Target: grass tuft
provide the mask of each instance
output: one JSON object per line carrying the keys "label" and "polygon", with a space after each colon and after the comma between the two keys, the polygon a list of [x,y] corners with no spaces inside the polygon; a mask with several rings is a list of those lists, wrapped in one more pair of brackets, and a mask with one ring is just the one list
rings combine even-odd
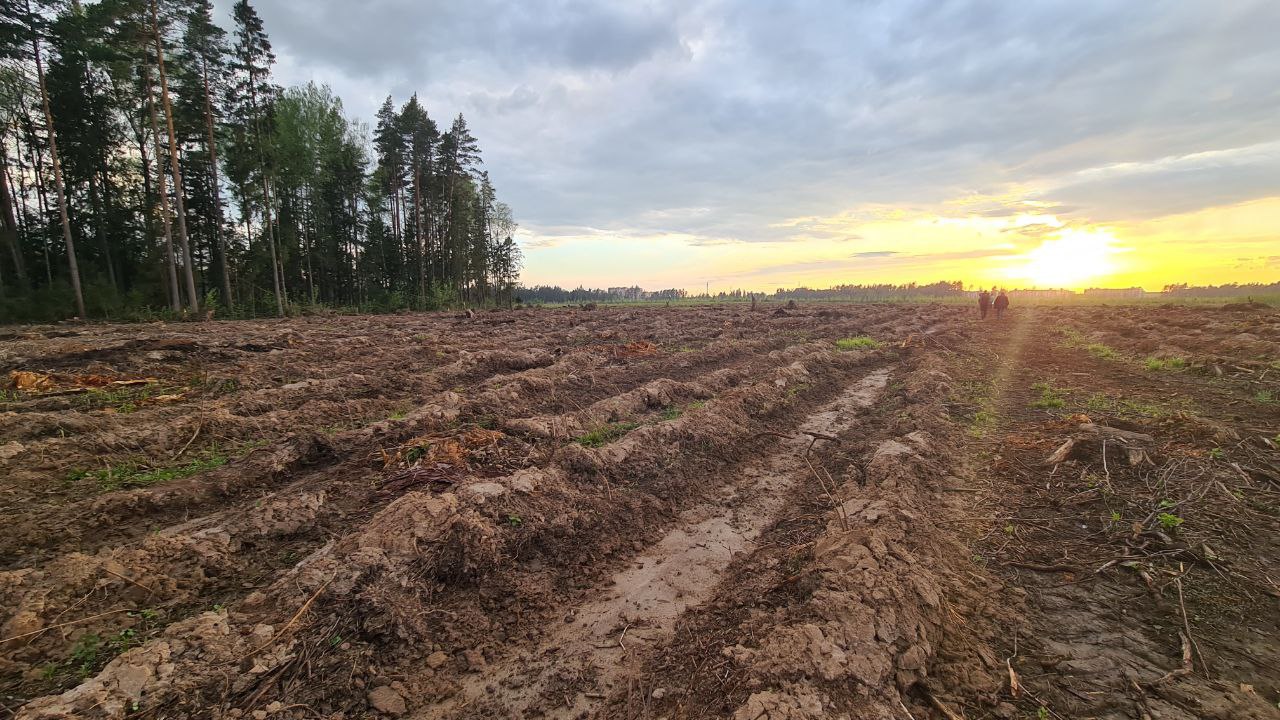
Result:
{"label": "grass tuft", "polygon": [[1182,358],[1170,358],[1164,359],[1153,357],[1148,357],[1145,362],[1145,368],[1149,371],[1179,371],[1184,370],[1187,366],[1186,361]]}
{"label": "grass tuft", "polygon": [[128,462],[98,470],[74,470],[67,478],[72,482],[86,479],[95,480],[103,491],[110,491],[127,488],[144,487],[186,477],[225,465],[229,461],[226,455],[211,453],[204,457],[184,464],[158,468],[135,462]]}
{"label": "grass tuft", "polygon": [[598,448],[621,437],[641,425],[632,421],[622,423],[612,423],[593,430],[577,438],[576,441],[580,444],[587,447]]}
{"label": "grass tuft", "polygon": [[1062,408],[1065,404],[1065,400],[1063,396],[1063,391],[1055,388],[1048,382],[1039,382],[1032,385],[1032,389],[1040,392],[1040,397],[1031,402],[1030,407],[1038,409],[1045,409]]}
{"label": "grass tuft", "polygon": [[838,349],[842,351],[849,351],[861,349],[875,349],[881,346],[880,342],[870,337],[862,336],[844,338],[836,340],[835,344]]}

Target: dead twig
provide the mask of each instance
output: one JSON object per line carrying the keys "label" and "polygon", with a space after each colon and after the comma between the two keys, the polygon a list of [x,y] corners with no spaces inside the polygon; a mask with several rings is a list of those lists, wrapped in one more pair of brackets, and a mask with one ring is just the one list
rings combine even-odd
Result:
{"label": "dead twig", "polygon": [[250,658],[270,646],[287,632],[307,610],[329,584],[333,581],[332,577],[321,585],[303,604],[290,620],[265,643],[235,661],[236,665]]}
{"label": "dead twig", "polygon": [[197,426],[195,431],[187,443],[171,458],[175,460],[181,457],[198,437],[203,428],[203,420]]}
{"label": "dead twig", "polygon": [[109,574],[132,584],[148,592],[148,598],[155,592],[154,589],[148,587],[132,579],[104,567],[103,570]]}
{"label": "dead twig", "polygon": [[1199,648],[1191,631],[1185,604],[1181,579],[1184,572],[1184,564],[1179,562],[1179,575],[1175,577],[1175,582],[1184,631],[1191,647],[1199,657],[1203,671],[1208,678],[1210,671],[1202,651]]}
{"label": "dead twig", "polygon": [[1182,649],[1182,666],[1167,673],[1156,680],[1153,684],[1157,684],[1162,683],[1174,677],[1178,677],[1188,675],[1193,671],[1192,656],[1192,649],[1190,640],[1184,632],[1179,631],[1179,635]]}
{"label": "dead twig", "polygon": [[1010,686],[1010,693],[1013,698],[1018,698],[1020,694],[1020,686],[1018,676],[1011,663],[1012,659],[1018,656],[1018,638],[1015,631],[1013,654],[1006,658],[1006,664]]}
{"label": "dead twig", "polygon": [[965,720],[964,715],[958,715],[931,693],[925,690],[925,696],[935,708],[948,720]]}
{"label": "dead twig", "polygon": [[0,639],[0,645],[16,640],[43,633],[50,630],[77,624],[103,617],[124,612],[136,612],[135,608],[123,608],[109,611],[67,622],[48,626],[37,630],[6,638]]}

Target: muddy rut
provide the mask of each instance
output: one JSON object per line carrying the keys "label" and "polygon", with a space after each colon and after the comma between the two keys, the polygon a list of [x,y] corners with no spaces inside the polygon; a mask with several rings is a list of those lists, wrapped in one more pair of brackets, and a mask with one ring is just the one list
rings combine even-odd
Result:
{"label": "muddy rut", "polygon": [[564,623],[529,652],[505,659],[467,681],[450,701],[426,708],[414,717],[447,718],[482,700],[504,717],[524,717],[532,705],[545,705],[566,673],[593,679],[591,686],[578,690],[542,716],[557,718],[581,717],[598,709],[609,696],[624,688],[641,670],[639,649],[669,639],[677,619],[686,609],[704,603],[714,591],[735,555],[753,551],[755,540],[789,499],[789,492],[801,478],[813,472],[809,451],[816,440],[846,431],[856,416],[870,408],[890,377],[890,369],[878,369],[846,387],[836,399],[805,419],[791,436],[766,456],[743,467],[726,484],[714,489],[711,500],[682,512],[670,532],[633,559],[629,567],[613,576],[596,596],[565,612]]}

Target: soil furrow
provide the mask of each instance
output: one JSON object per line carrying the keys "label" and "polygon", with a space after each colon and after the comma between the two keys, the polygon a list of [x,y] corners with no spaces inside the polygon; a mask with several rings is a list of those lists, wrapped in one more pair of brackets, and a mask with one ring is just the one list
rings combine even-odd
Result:
{"label": "soil furrow", "polygon": [[[539,716],[557,718],[583,717],[636,676],[640,655],[626,643],[642,646],[667,640],[682,612],[707,600],[735,555],[751,551],[760,532],[771,523],[787,501],[791,488],[812,470],[807,455],[817,436],[830,437],[848,428],[856,416],[870,407],[887,383],[891,369],[879,369],[848,385],[839,397],[808,417],[768,456],[747,465],[716,491],[710,501],[683,511],[672,529],[649,549],[634,558],[630,567],[613,576],[595,597],[567,611],[563,626],[549,634],[538,646],[491,666],[483,676],[472,676],[449,701],[428,708],[414,716],[422,718],[476,717],[527,717],[534,708]],[[568,697],[558,694],[566,673],[593,680],[589,687],[572,688]]]}

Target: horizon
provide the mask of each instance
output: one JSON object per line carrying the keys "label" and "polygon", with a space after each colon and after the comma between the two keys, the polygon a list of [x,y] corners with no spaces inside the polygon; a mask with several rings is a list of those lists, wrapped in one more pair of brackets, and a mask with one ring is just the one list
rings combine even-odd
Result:
{"label": "horizon", "polygon": [[[487,4],[436,8],[386,2],[358,9],[339,2],[272,2],[259,7],[275,45],[281,84],[326,83],[344,100],[346,113],[368,123],[390,87],[398,104],[416,92],[435,118],[464,113],[485,148],[485,167],[513,209],[525,260],[523,284],[704,288],[706,284],[754,290],[867,282],[930,282],[961,275],[984,285],[1161,287],[1176,282],[1207,284],[1267,282],[1280,278],[1280,166],[1279,92],[1272,81],[1280,52],[1266,29],[1280,25],[1280,6],[1264,2],[1164,7],[1052,3],[1024,6],[877,4],[849,9],[832,3],[770,9],[705,1],[619,8],[595,3],[552,3],[506,11],[492,28],[482,21],[496,14]],[[218,0],[223,20],[231,2]]]}
{"label": "horizon", "polygon": [[1268,283],[1225,283],[1213,285],[1195,285],[1187,283],[1170,283],[1155,289],[1138,286],[1114,286],[1102,285],[1077,288],[1004,285],[988,285],[957,280],[923,283],[911,281],[904,283],[852,283],[844,285],[775,287],[769,290],[753,290],[741,287],[725,288],[676,288],[648,287],[632,284],[610,285],[584,284],[580,283],[572,286],[538,283],[534,284],[520,283],[519,289],[549,288],[567,291],[608,292],[614,290],[635,290],[653,294],[674,290],[685,291],[689,297],[713,297],[738,293],[765,295],[785,294],[799,291],[834,292],[838,287],[863,288],[875,288],[886,287],[922,289],[942,284],[960,283],[962,293],[977,293],[984,289],[1000,290],[1012,293],[1029,292],[1043,293],[1058,292],[1079,295],[1097,291],[1106,292],[1139,290],[1148,295],[1175,293],[1216,295],[1213,291],[1244,289],[1255,287],[1265,290],[1280,286],[1280,280]]}

